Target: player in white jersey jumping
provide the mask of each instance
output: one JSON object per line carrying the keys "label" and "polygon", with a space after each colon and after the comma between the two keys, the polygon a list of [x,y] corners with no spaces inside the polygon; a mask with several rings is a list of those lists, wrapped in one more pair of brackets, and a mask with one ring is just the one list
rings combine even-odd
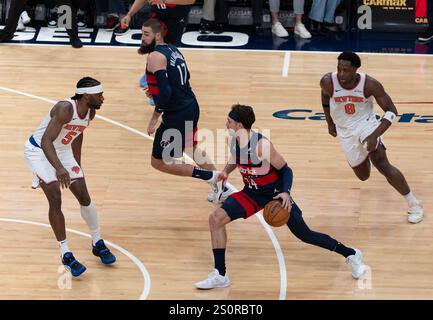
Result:
{"label": "player in white jersey jumping", "polygon": [[94,255],[99,257],[103,263],[107,265],[115,262],[116,258],[105,245],[100,235],[98,215],[89,195],[81,166],[81,150],[83,138],[83,132],[89,125],[90,121],[94,119],[96,111],[103,104],[103,89],[100,82],[90,77],[84,77],[77,84],[75,94],[71,99],[57,102],[43,120],[38,128],[25,144],[25,158],[34,175],[32,186],[34,188],[41,187],[49,201],[49,220],[60,247],[62,262],[73,276],[80,276],[87,268],[77,261],[68,247],[65,228],[65,220],[61,208],[61,188],[69,188],[81,205],[81,215],[89,227],[92,238],[92,251]]}
{"label": "player in white jersey jumping", "polygon": [[[337,72],[328,73],[323,76],[320,83],[322,103],[328,126],[329,133],[334,137],[338,136],[347,160],[358,178],[363,181],[369,179],[371,168],[370,161],[387,180],[408,202],[408,222],[413,223],[419,223],[423,218],[422,202],[413,195],[402,173],[388,161],[382,135],[390,127],[397,115],[397,110],[391,98],[385,91],[381,83],[375,79],[363,73],[357,73],[357,69],[361,66],[361,61],[358,55],[352,52],[344,52],[339,54]],[[373,110],[373,97],[385,113],[381,120],[377,120]]]}

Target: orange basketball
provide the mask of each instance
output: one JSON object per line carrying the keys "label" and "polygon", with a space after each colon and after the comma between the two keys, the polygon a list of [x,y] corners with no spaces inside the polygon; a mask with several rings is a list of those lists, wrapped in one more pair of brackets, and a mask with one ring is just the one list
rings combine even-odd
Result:
{"label": "orange basketball", "polygon": [[281,200],[273,200],[266,204],[266,205],[263,210],[263,216],[266,222],[270,225],[274,227],[279,227],[285,225],[288,221],[291,213],[284,208],[283,209]]}

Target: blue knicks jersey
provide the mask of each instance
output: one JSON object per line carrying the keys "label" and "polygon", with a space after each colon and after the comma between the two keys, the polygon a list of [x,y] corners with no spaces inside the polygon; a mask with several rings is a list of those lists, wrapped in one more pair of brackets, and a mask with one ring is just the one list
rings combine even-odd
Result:
{"label": "blue knicks jersey", "polygon": [[236,161],[236,165],[242,176],[244,182],[245,188],[252,192],[271,194],[277,193],[281,186],[281,180],[275,168],[269,163],[265,163],[258,158],[256,151],[257,144],[260,139],[267,139],[259,133],[253,131],[252,136],[246,146],[240,149],[237,139],[233,139],[230,148],[232,154]]}
{"label": "blue knicks jersey", "polygon": [[[172,92],[168,104],[165,106],[155,106],[160,110],[167,114],[168,113],[174,112],[186,109],[193,104],[198,104],[189,82],[190,74],[183,56],[177,48],[170,44],[164,44],[162,45],[157,45],[154,50],[163,54],[167,60],[167,73],[168,79]],[[146,76],[148,85],[148,89],[156,101],[159,91],[157,84],[155,75],[146,69]]]}

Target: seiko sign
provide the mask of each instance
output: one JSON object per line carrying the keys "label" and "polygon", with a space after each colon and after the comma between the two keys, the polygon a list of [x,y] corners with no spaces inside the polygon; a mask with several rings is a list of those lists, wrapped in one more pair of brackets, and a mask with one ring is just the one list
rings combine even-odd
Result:
{"label": "seiko sign", "polygon": [[[94,28],[79,29],[79,37],[84,44],[91,45],[109,45],[120,46],[124,45],[139,46],[141,43],[141,29],[132,29],[122,35],[114,35],[112,31]],[[204,47],[208,46],[217,47],[241,47],[249,43],[249,38],[247,34],[236,32],[225,32],[219,35],[210,35],[204,36],[196,32],[186,32],[182,38],[182,43],[187,45]],[[69,38],[64,28],[54,28],[42,27],[38,30],[28,26],[24,32],[16,32],[13,41],[36,43],[69,43]],[[0,26],[0,29],[5,27]]]}

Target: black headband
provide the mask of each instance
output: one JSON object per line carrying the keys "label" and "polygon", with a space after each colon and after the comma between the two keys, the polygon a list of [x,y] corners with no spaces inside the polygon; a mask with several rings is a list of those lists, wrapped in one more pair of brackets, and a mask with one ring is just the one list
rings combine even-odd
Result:
{"label": "black headband", "polygon": [[243,124],[243,123],[238,116],[234,111],[230,111],[228,115],[228,117],[237,122],[239,122]]}

